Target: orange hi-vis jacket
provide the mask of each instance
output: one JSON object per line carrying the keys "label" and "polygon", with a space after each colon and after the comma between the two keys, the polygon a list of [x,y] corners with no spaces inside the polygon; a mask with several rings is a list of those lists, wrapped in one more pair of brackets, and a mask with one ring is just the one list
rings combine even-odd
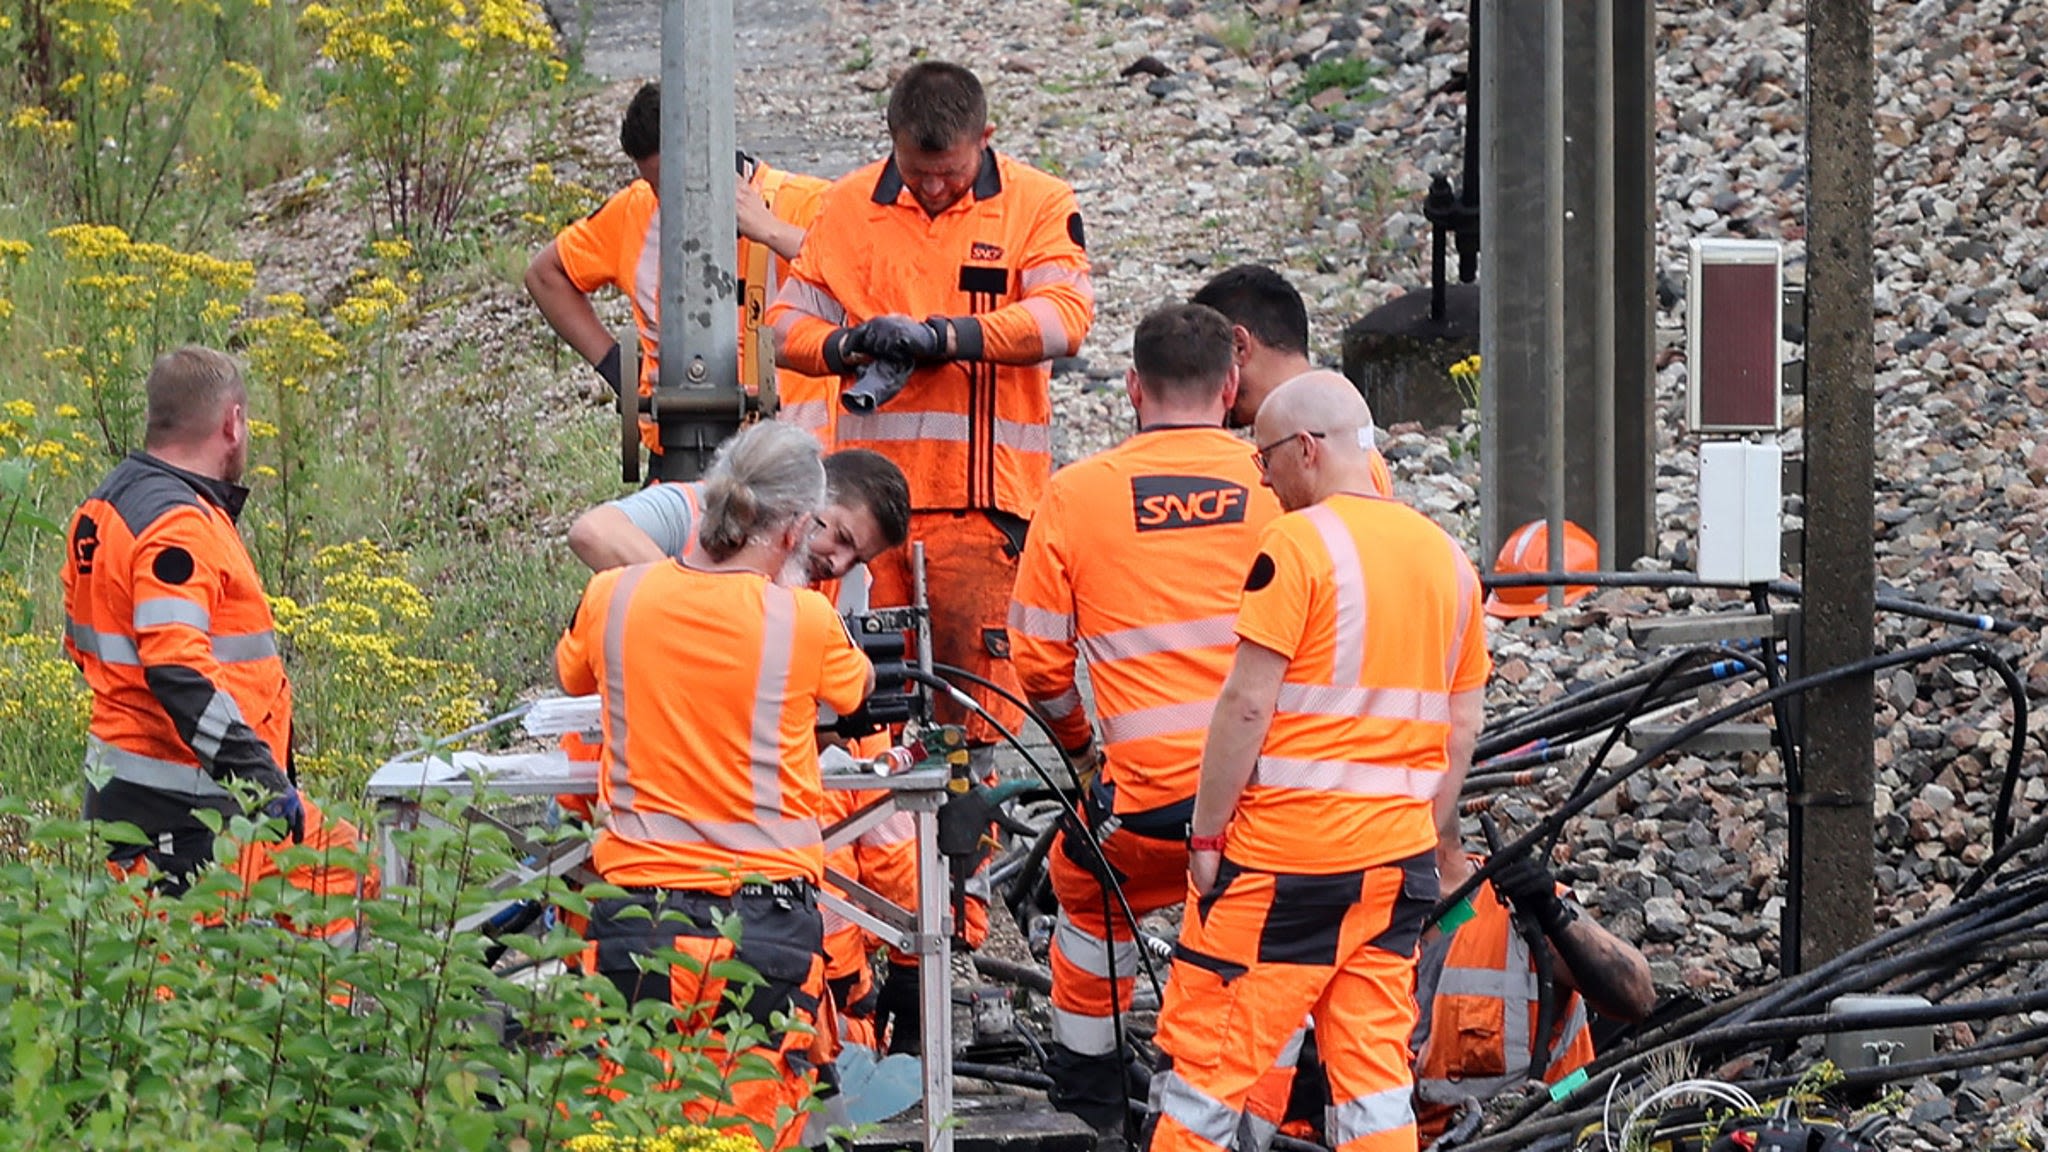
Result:
{"label": "orange hi-vis jacket", "polygon": [[1433,850],[1438,839],[1431,804],[1449,767],[1450,698],[1483,687],[1491,666],[1480,617],[1478,578],[1463,550],[1441,528],[1415,510],[1388,499],[1341,493],[1275,520],[1267,529],[1245,585],[1236,625],[1237,636],[1289,658],[1261,755],[1226,832],[1225,857],[1246,867],[1277,872],[1327,874],[1368,868]]}
{"label": "orange hi-vis jacket", "polygon": [[598,798],[612,813],[593,848],[593,866],[609,884],[730,893],[747,880],[823,879],[823,857],[819,819],[824,809],[814,730],[819,702],[844,714],[859,706],[870,667],[824,596],[810,590],[782,588],[757,573],[699,571],[668,561],[602,571],[593,577],[556,652],[558,678],[568,693],[601,695],[604,742]]}
{"label": "orange hi-vis jacket", "polygon": [[899,395],[872,414],[839,414],[835,446],[868,448],[886,455],[904,469],[918,510],[994,509],[1030,518],[1051,471],[1049,361],[1076,351],[1093,323],[1094,303],[1080,213],[1068,184],[990,149],[970,193],[934,219],[918,206],[891,158],[858,170],[830,187],[798,259],[767,317],[778,337],[780,363],[807,373],[847,373],[831,338],[835,329],[891,314],[955,319],[958,358],[920,366]]}
{"label": "orange hi-vis jacket", "polygon": [[[589,216],[566,227],[556,237],[557,251],[571,283],[585,295],[610,285],[629,298],[640,340],[640,395],[651,395],[659,375],[659,203],[652,185],[637,179]],[[760,327],[764,311],[788,273],[789,263],[761,244],[741,238],[737,249],[737,273],[740,279],[739,370],[741,384],[752,388],[772,362],[772,351],[761,344]],[[826,180],[756,164],[753,181],[778,219],[807,229],[817,213]],[[787,401],[814,406],[789,415],[822,436],[826,424],[806,422],[817,414],[816,399],[836,399],[836,380],[808,379],[796,371],[777,372],[777,391]],[[657,428],[651,420],[642,418],[642,439],[651,451],[660,452]]]}
{"label": "orange hi-vis jacket", "polygon": [[1188,801],[1195,793],[1204,736],[1234,653],[1236,607],[1262,531],[1282,510],[1261,481],[1252,447],[1219,427],[1166,426],[1139,432],[1116,447],[1061,470],[1053,478],[1026,541],[1008,622],[1013,664],[1027,696],[1051,722],[1068,752],[1085,746],[1091,733],[1075,681],[1076,655],[1086,658],[1118,813],[1152,811]]}
{"label": "orange hi-vis jacket", "polygon": [[[235,522],[248,490],[180,469],[139,451],[118,464],[71,518],[65,567],[66,647],[93,693],[86,769],[101,797],[97,816],[149,826],[166,796],[190,808],[239,811],[222,782],[232,778],[249,782],[265,795],[287,788],[293,696],[276,643],[273,617]],[[156,797],[137,796],[122,785],[143,789]]]}
{"label": "orange hi-vis jacket", "polygon": [[[1424,1012],[1417,1030],[1416,1105],[1418,1128],[1430,1139],[1447,1128],[1463,1098],[1484,1100],[1529,1078],[1539,1006],[1538,982],[1529,949],[1491,884],[1482,884],[1471,896],[1474,917],[1458,927],[1450,938],[1425,947],[1418,971]],[[1559,1014],[1551,1036],[1551,1063],[1541,1078],[1552,1085],[1592,1061],[1594,1053],[1582,996],[1559,986]]]}

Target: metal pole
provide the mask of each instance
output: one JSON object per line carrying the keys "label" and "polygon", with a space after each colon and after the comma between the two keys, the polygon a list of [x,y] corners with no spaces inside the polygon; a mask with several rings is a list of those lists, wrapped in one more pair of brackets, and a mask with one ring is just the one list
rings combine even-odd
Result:
{"label": "metal pole", "polygon": [[[1874,167],[1872,13],[1868,0],[1812,0],[1807,10],[1807,139],[1808,143],[1806,421],[1807,468],[1802,659],[1814,673],[1853,662],[1872,654],[1875,589],[1872,528],[1874,409],[1872,231]],[[1872,676],[1863,675],[1812,692],[1804,705],[1803,793],[1791,799],[1804,808],[1802,854],[1793,882],[1803,886],[1801,960],[1809,965],[1825,961],[1870,936],[1874,915]]]}
{"label": "metal pole", "polygon": [[1616,489],[1616,376],[1615,89],[1614,0],[1594,0],[1594,33],[1590,47],[1593,62],[1594,102],[1594,178],[1591,198],[1593,243],[1593,379],[1595,535],[1603,568],[1618,568]]}
{"label": "metal pole", "polygon": [[[1544,15],[1542,56],[1544,135],[1543,170],[1544,202],[1542,211],[1547,227],[1544,244],[1545,276],[1544,320],[1546,335],[1543,363],[1546,403],[1545,495],[1550,572],[1564,571],[1565,472],[1566,422],[1564,380],[1564,90],[1564,0],[1547,0]],[[1563,586],[1552,585],[1547,594],[1551,609],[1563,607]]]}
{"label": "metal pole", "polygon": [[[1510,406],[1503,402],[1502,386],[1507,373],[1502,359],[1503,275],[1499,253],[1504,224],[1502,212],[1501,141],[1494,118],[1480,119],[1468,113],[1467,142],[1477,141],[1479,214],[1480,335],[1481,379],[1480,402],[1480,453],[1482,465],[1481,548],[1488,564],[1504,535],[1499,494],[1504,436],[1500,425]],[[1475,49],[1473,57],[1480,70],[1468,76],[1468,98],[1475,95],[1482,107],[1495,107],[1503,76],[1491,59],[1481,59]],[[1503,0],[1475,0],[1475,36],[1498,46]]]}
{"label": "metal pole", "polygon": [[[1466,90],[1466,108],[1462,149],[1463,167],[1458,196],[1468,222],[1479,209],[1481,198],[1481,79],[1481,25],[1480,0],[1471,0],[1468,9],[1468,64]],[[1460,283],[1472,283],[1478,275],[1479,259],[1476,231],[1466,228],[1458,232],[1459,279]]]}
{"label": "metal pole", "polygon": [[925,1146],[927,1152],[951,1152],[953,1144],[951,981],[950,969],[951,897],[947,863],[938,850],[938,814],[936,805],[918,807],[914,816],[918,863],[918,902],[920,1027],[923,1085]]}
{"label": "metal pole", "polygon": [[740,426],[748,401],[738,379],[733,70],[734,46],[732,0],[664,0],[662,11],[662,101],[660,181],[659,374],[652,406],[663,443],[663,479],[699,476],[717,444]]}
{"label": "metal pole", "polygon": [[1615,174],[1615,487],[1616,531],[1615,552],[1602,558],[1616,570],[1627,568],[1638,557],[1656,555],[1655,498],[1657,424],[1655,406],[1655,138],[1655,72],[1656,10],[1651,0],[1622,0],[1613,11]]}

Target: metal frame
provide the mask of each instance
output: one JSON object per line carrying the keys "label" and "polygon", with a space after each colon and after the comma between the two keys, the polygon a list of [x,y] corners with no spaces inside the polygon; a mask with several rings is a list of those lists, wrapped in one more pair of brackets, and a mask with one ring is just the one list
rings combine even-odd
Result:
{"label": "metal frame", "polygon": [[1783,429],[1783,304],[1769,309],[1773,324],[1770,391],[1773,415],[1769,424],[1702,423],[1703,393],[1715,383],[1704,378],[1703,331],[1706,298],[1704,270],[1711,266],[1770,266],[1773,275],[1773,299],[1781,301],[1784,292],[1783,247],[1779,241],[1719,238],[1690,239],[1687,300],[1687,418],[1689,430],[1697,435],[1733,435],[1777,432]]}
{"label": "metal frame", "polygon": [[[899,949],[919,956],[925,1147],[931,1152],[953,1152],[950,956],[951,910],[947,867],[938,847],[938,811],[947,797],[948,771],[941,767],[894,776],[830,775],[823,778],[826,789],[886,793],[824,830],[826,852],[845,845],[898,810],[912,814],[918,865],[918,908],[905,909],[863,885],[828,869],[827,880],[849,893],[847,898],[820,891],[821,903]],[[572,761],[558,749],[550,752],[500,755],[470,753],[388,761],[371,778],[365,793],[377,803],[377,838],[387,889],[408,884],[411,872],[391,833],[441,819],[422,808],[427,795],[596,795],[598,767],[594,762]],[[541,864],[522,865],[488,882],[498,892],[548,872],[595,883],[599,878],[587,868],[590,844],[536,845],[517,830],[472,804],[463,810],[463,819],[486,821],[511,836],[515,847],[532,847]],[[491,915],[481,912],[457,924],[457,931],[475,930]]]}

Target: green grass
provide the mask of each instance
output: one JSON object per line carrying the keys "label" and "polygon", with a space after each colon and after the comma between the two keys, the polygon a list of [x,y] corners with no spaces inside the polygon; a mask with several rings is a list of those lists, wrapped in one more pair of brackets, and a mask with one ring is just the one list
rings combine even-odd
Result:
{"label": "green grass", "polygon": [[1305,103],[1324,91],[1335,88],[1348,92],[1365,84],[1379,72],[1378,67],[1369,60],[1357,57],[1331,58],[1313,63],[1304,70],[1293,92],[1293,102],[1297,104]]}

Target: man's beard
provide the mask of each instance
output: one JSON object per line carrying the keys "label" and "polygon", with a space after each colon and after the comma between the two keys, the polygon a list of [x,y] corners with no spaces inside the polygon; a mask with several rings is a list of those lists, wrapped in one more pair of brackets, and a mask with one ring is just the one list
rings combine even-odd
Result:
{"label": "man's beard", "polygon": [[776,578],[776,583],[785,587],[800,588],[811,586],[816,578],[812,568],[813,557],[808,542],[799,542],[787,556]]}

